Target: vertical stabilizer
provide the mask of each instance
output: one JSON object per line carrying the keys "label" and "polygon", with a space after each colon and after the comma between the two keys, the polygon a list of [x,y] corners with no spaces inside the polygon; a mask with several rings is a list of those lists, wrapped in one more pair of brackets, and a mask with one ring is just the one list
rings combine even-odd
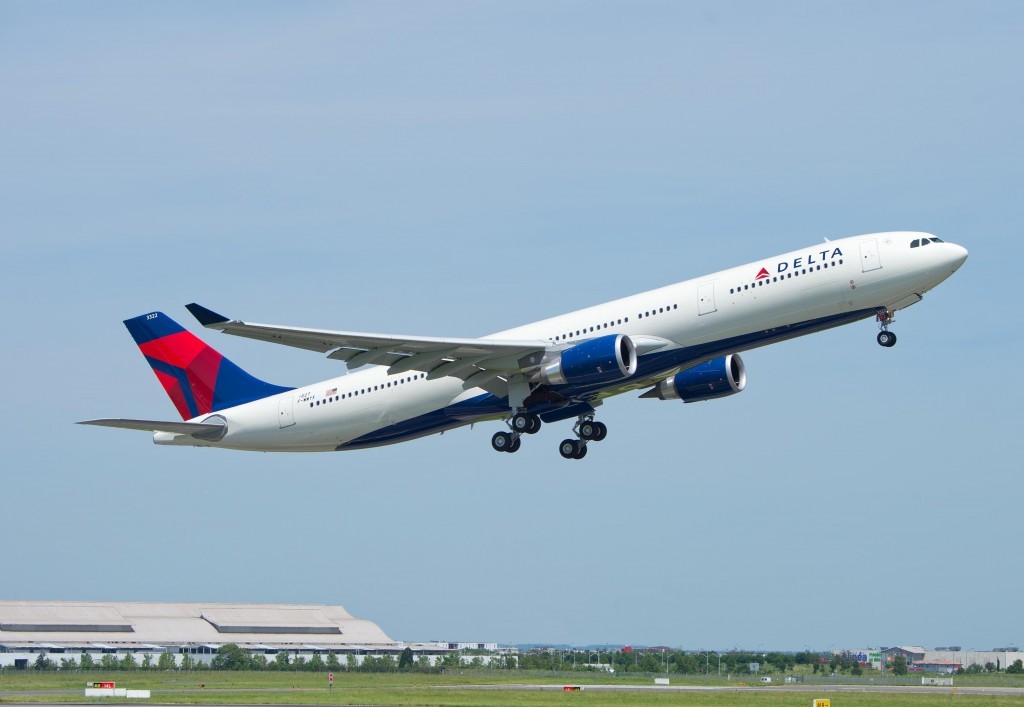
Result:
{"label": "vertical stabilizer", "polygon": [[250,375],[162,312],[153,312],[123,321],[184,421],[185,420],[291,390],[290,388],[272,385]]}

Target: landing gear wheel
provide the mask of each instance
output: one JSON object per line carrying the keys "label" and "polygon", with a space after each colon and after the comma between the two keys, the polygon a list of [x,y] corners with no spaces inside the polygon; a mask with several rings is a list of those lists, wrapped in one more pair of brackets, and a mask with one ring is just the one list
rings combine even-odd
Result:
{"label": "landing gear wheel", "polygon": [[607,427],[604,423],[600,422],[595,422],[594,424],[597,429],[597,435],[593,437],[593,441],[597,441],[598,442],[603,440],[606,438],[608,431]]}
{"label": "landing gear wheel", "polygon": [[579,458],[578,455],[581,448],[586,449],[577,440],[571,439],[564,439],[559,446],[559,451],[562,457],[566,459],[572,459]]}
{"label": "landing gear wheel", "polygon": [[513,430],[520,433],[533,434],[539,431],[541,424],[540,418],[536,414],[528,413],[517,413],[511,418],[510,425]]}
{"label": "landing gear wheel", "polygon": [[531,427],[526,430],[527,434],[535,434],[540,431],[541,425],[541,420],[539,416],[535,414],[528,414],[531,422]]}
{"label": "landing gear wheel", "polygon": [[512,434],[505,432],[498,432],[493,435],[491,442],[492,447],[495,451],[502,452],[513,451],[511,448],[514,442],[518,442],[518,438],[514,439]]}
{"label": "landing gear wheel", "polygon": [[580,445],[579,449],[572,459],[578,459],[576,460],[582,459],[586,456],[587,452],[587,446],[584,445]]}
{"label": "landing gear wheel", "polygon": [[877,340],[878,344],[884,347],[893,347],[896,343],[897,338],[893,332],[885,331],[881,331],[877,336]]}
{"label": "landing gear wheel", "polygon": [[583,421],[579,426],[578,434],[582,440],[596,440],[599,434],[599,430],[598,423],[591,420]]}
{"label": "landing gear wheel", "polygon": [[521,440],[519,437],[515,437],[512,442],[510,447],[506,451],[509,453],[515,453],[520,449],[521,445]]}

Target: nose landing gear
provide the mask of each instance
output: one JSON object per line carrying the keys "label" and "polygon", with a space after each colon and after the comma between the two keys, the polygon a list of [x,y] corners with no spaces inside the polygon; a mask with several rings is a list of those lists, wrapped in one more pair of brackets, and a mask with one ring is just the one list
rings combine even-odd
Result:
{"label": "nose landing gear", "polygon": [[889,348],[895,346],[897,339],[895,334],[887,329],[894,319],[895,313],[889,310],[885,310],[875,315],[881,329],[876,338],[879,345]]}

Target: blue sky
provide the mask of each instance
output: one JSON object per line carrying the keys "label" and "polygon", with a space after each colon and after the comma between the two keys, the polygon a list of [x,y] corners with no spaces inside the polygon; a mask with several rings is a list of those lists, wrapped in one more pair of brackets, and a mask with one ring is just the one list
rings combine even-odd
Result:
{"label": "blue sky", "polygon": [[[0,526],[4,533],[4,598],[339,603],[404,640],[662,644],[692,648],[821,648],[915,643],[983,648],[1024,642],[1014,588],[1021,586],[1020,322],[1019,289],[1024,88],[1024,8],[1018,3],[81,3],[9,2],[0,5],[0,292],[6,305]],[[239,318],[302,326],[425,335],[476,336],[840,236],[896,229],[927,230],[968,247],[972,256],[956,276],[897,318],[898,347],[881,349],[870,321],[745,354],[750,379],[743,395],[694,406],[622,397],[601,408],[610,436],[581,463],[562,461],[555,449],[569,425],[550,425],[513,456],[492,453],[489,424],[390,448],[326,455],[267,455],[153,447],[147,434],[73,426],[74,420],[115,416],[172,419],[175,413],[120,321],[158,308],[197,330],[182,304],[194,301]],[[203,332],[202,336],[246,370],[275,383],[298,385],[340,374],[341,365],[314,354]]]}

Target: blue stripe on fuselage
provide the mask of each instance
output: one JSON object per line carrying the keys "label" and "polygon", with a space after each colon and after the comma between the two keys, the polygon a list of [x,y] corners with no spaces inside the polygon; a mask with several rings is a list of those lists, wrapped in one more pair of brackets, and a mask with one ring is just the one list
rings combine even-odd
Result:
{"label": "blue stripe on fuselage", "polygon": [[[689,367],[720,356],[752,349],[824,330],[874,316],[877,310],[872,308],[830,316],[697,345],[661,352],[656,351],[639,358],[636,373],[628,379],[621,379],[610,384],[583,386],[560,386],[550,388],[566,399],[569,405],[592,397],[605,388],[615,388],[630,380],[649,378],[678,367]],[[461,426],[482,418],[503,414],[509,410],[507,400],[490,394],[483,395],[380,429],[339,446],[338,450],[356,449],[386,445],[425,436]],[[564,408],[566,404],[531,405],[530,411],[543,415]]]}

